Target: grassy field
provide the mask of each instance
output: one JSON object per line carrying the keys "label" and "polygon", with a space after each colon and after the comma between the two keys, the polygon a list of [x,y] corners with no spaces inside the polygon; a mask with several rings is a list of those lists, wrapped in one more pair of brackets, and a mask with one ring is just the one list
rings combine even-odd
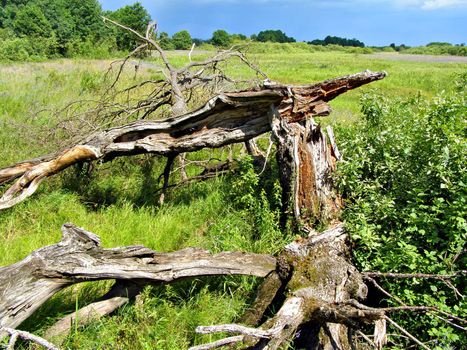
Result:
{"label": "grassy field", "polygon": [[[16,262],[37,248],[60,241],[60,224],[72,222],[100,235],[105,247],[139,244],[161,251],[171,251],[190,246],[197,246],[215,251],[236,250],[260,252],[275,252],[288,237],[280,237],[275,222],[275,211],[259,203],[254,216],[248,203],[237,203],[231,198],[256,186],[250,171],[246,170],[240,179],[228,176],[207,182],[190,185],[171,192],[167,203],[161,207],[157,205],[156,189],[160,186],[155,182],[164,165],[153,158],[141,156],[131,160],[118,160],[97,167],[91,178],[78,179],[77,169],[70,169],[62,176],[49,180],[32,198],[12,209],[0,212],[0,266]],[[147,288],[142,296],[133,304],[126,306],[115,315],[94,323],[85,328],[76,328],[63,342],[63,347],[73,349],[184,349],[193,344],[214,340],[209,336],[194,335],[196,325],[232,322],[249,304],[258,281],[252,278],[224,278],[212,278],[180,283],[173,286]],[[53,150],[47,143],[48,136],[39,131],[51,124],[49,110],[57,109],[76,99],[90,99],[99,94],[103,73],[110,61],[62,60],[42,63],[9,64],[0,66],[0,167]],[[251,59],[274,81],[292,84],[305,84],[369,69],[374,71],[385,70],[389,75],[386,79],[340,97],[331,103],[335,111],[328,119],[331,124],[353,122],[359,118],[359,99],[362,93],[376,90],[391,98],[414,96],[432,97],[438,92],[451,89],[454,78],[466,70],[466,64],[392,61],[370,59],[362,55],[337,52],[251,55]],[[58,294],[21,327],[39,335],[60,316],[94,300],[108,289],[109,282],[72,287]],[[235,64],[227,69],[235,76],[244,77],[249,74],[245,67]],[[194,159],[212,156],[212,151],[202,151],[189,156]],[[174,56],[173,60],[180,65],[188,60],[183,56]],[[150,67],[141,74],[148,76],[156,74]],[[215,156],[225,157],[226,153],[221,150]]]}

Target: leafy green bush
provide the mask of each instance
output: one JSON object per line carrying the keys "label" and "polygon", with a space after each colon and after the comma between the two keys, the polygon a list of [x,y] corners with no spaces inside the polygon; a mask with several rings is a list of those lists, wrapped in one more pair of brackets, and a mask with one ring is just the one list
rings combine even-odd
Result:
{"label": "leafy green bush", "polygon": [[69,41],[66,45],[66,57],[75,58],[79,57],[84,58],[107,58],[113,56],[115,56],[117,47],[116,43],[115,38],[110,38],[102,42],[97,42],[90,38],[88,38],[85,40],[77,39]]}
{"label": "leafy green bush", "polygon": [[[448,274],[464,269],[467,261],[463,251],[467,234],[467,223],[465,213],[467,205],[467,149],[466,126],[467,107],[465,101],[467,74],[457,84],[457,90],[449,94],[444,92],[428,103],[417,97],[406,100],[392,101],[377,95],[364,95],[362,101],[363,120],[350,128],[340,130],[338,138],[344,142],[342,146],[345,161],[340,164],[341,190],[346,197],[347,207],[344,216],[355,247],[354,257],[361,270],[406,273]],[[436,305],[442,310],[465,318],[467,311],[464,300],[451,288],[440,281],[415,279],[402,280],[382,280],[385,289],[398,296],[408,305]],[[428,314],[410,318],[399,317],[398,322],[425,341],[432,341],[435,349],[443,349],[467,343],[467,339],[464,333],[435,317]],[[451,282],[461,290],[466,278],[457,277]]]}
{"label": "leafy green bush", "polygon": [[257,252],[265,252],[276,253],[282,249],[283,245],[290,240],[290,237],[285,237],[281,232],[279,225],[281,202],[281,189],[277,175],[270,175],[277,172],[275,165],[271,165],[271,169],[260,174],[255,169],[251,157],[245,157],[239,164],[239,171],[232,175],[227,193],[230,200],[234,207],[241,212],[244,219],[254,230],[252,239],[257,243],[253,250]]}
{"label": "leafy green bush", "polygon": [[467,46],[456,46],[448,44],[433,44],[431,45],[410,48],[404,51],[404,53],[413,54],[420,54],[441,55],[450,55],[463,56],[467,56]]}
{"label": "leafy green bush", "polygon": [[29,59],[28,46],[29,48],[29,41],[24,38],[17,38],[4,40],[0,43],[0,60],[15,61],[23,61]]}

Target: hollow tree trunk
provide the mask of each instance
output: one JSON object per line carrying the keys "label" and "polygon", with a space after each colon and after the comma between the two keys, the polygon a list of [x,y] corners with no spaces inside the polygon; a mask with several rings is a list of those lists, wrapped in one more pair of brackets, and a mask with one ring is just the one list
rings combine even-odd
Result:
{"label": "hollow tree trunk", "polygon": [[312,232],[312,227],[318,222],[329,222],[336,219],[342,206],[342,202],[333,187],[332,174],[335,169],[336,159],[333,149],[321,127],[310,117],[305,123],[288,123],[285,119],[281,118],[279,109],[271,112],[272,118],[271,125],[277,148],[276,156],[280,171],[280,181],[282,186],[283,216],[282,221],[283,227],[287,226],[287,221],[292,218],[292,225],[306,232]]}

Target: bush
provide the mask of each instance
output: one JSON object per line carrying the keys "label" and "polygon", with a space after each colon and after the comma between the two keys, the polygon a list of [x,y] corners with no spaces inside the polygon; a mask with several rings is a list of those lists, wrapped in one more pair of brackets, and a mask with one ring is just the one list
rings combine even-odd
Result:
{"label": "bush", "polygon": [[3,40],[0,44],[0,60],[15,61],[24,61],[30,59],[28,51],[29,45],[29,41],[25,38],[17,38],[15,39],[11,39]]}
{"label": "bush", "polygon": [[[382,96],[365,95],[362,100],[363,121],[350,128],[339,130],[338,138],[345,142],[342,146],[345,160],[340,166],[341,190],[346,195],[347,207],[344,216],[355,246],[354,255],[357,264],[362,270],[411,273],[446,274],[461,270],[466,266],[467,260],[463,252],[467,231],[465,212],[467,205],[467,152],[466,122],[467,108],[465,103],[466,75],[458,83],[457,91],[451,94],[443,93],[428,103],[418,97],[403,101],[390,102]],[[411,279],[385,281],[384,288],[394,295],[399,296],[407,305],[436,305],[442,310],[464,317],[467,311],[465,304],[453,291],[440,281]],[[435,348],[441,349],[460,346],[467,341],[465,334],[434,317],[425,314],[414,319],[401,317],[398,321],[420,338],[437,342]],[[452,282],[458,286],[463,284],[460,276]]]}
{"label": "bush", "polygon": [[434,43],[429,46],[414,47],[406,50],[405,49],[404,53],[413,54],[419,54],[440,55],[450,55],[463,56],[467,56],[467,47],[465,46],[442,45],[436,44]]}
{"label": "bush", "polygon": [[175,33],[172,38],[172,42],[176,50],[186,50],[190,49],[192,44],[192,40],[191,36],[188,31],[184,30],[181,31],[176,33]]}
{"label": "bush", "polygon": [[0,60],[11,61],[29,61],[42,60],[56,56],[58,44],[55,38],[56,37],[46,38],[37,37],[32,39],[28,38],[14,38],[2,40],[0,43]]}
{"label": "bush", "polygon": [[117,45],[114,37],[113,40],[109,39],[103,42],[96,42],[89,38],[83,41],[84,40],[77,39],[69,41],[66,45],[65,50],[65,56],[73,58],[79,57],[90,58],[107,58],[116,53],[117,49]]}
{"label": "bush", "polygon": [[224,30],[216,30],[213,34],[212,36],[211,43],[216,46],[221,47],[226,47],[232,44],[232,39],[228,33]]}

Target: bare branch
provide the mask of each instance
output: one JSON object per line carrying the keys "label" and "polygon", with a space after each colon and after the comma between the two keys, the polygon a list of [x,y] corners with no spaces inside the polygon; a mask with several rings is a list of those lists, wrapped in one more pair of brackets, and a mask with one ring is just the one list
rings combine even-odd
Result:
{"label": "bare branch", "polygon": [[445,280],[454,278],[458,276],[465,275],[467,274],[467,270],[460,270],[448,275],[429,274],[417,273],[393,273],[371,272],[363,272],[362,275],[374,278],[374,277],[397,278],[411,278],[430,279]]}
{"label": "bare branch", "polygon": [[423,343],[398,324],[394,321],[388,317],[386,315],[385,319],[392,325],[400,331],[417,344],[423,348],[427,350],[430,350],[430,348]]}
{"label": "bare branch", "polygon": [[10,350],[14,349],[15,342],[19,338],[35,343],[49,350],[60,350],[55,345],[42,338],[25,331],[17,330],[12,328],[6,327],[0,327],[0,334],[6,332],[11,336],[9,344],[7,349]]}
{"label": "bare branch", "polygon": [[232,345],[243,341],[244,337],[245,336],[234,336],[226,338],[213,342],[197,346],[190,347],[189,350],[208,350],[218,348],[227,345]]}

